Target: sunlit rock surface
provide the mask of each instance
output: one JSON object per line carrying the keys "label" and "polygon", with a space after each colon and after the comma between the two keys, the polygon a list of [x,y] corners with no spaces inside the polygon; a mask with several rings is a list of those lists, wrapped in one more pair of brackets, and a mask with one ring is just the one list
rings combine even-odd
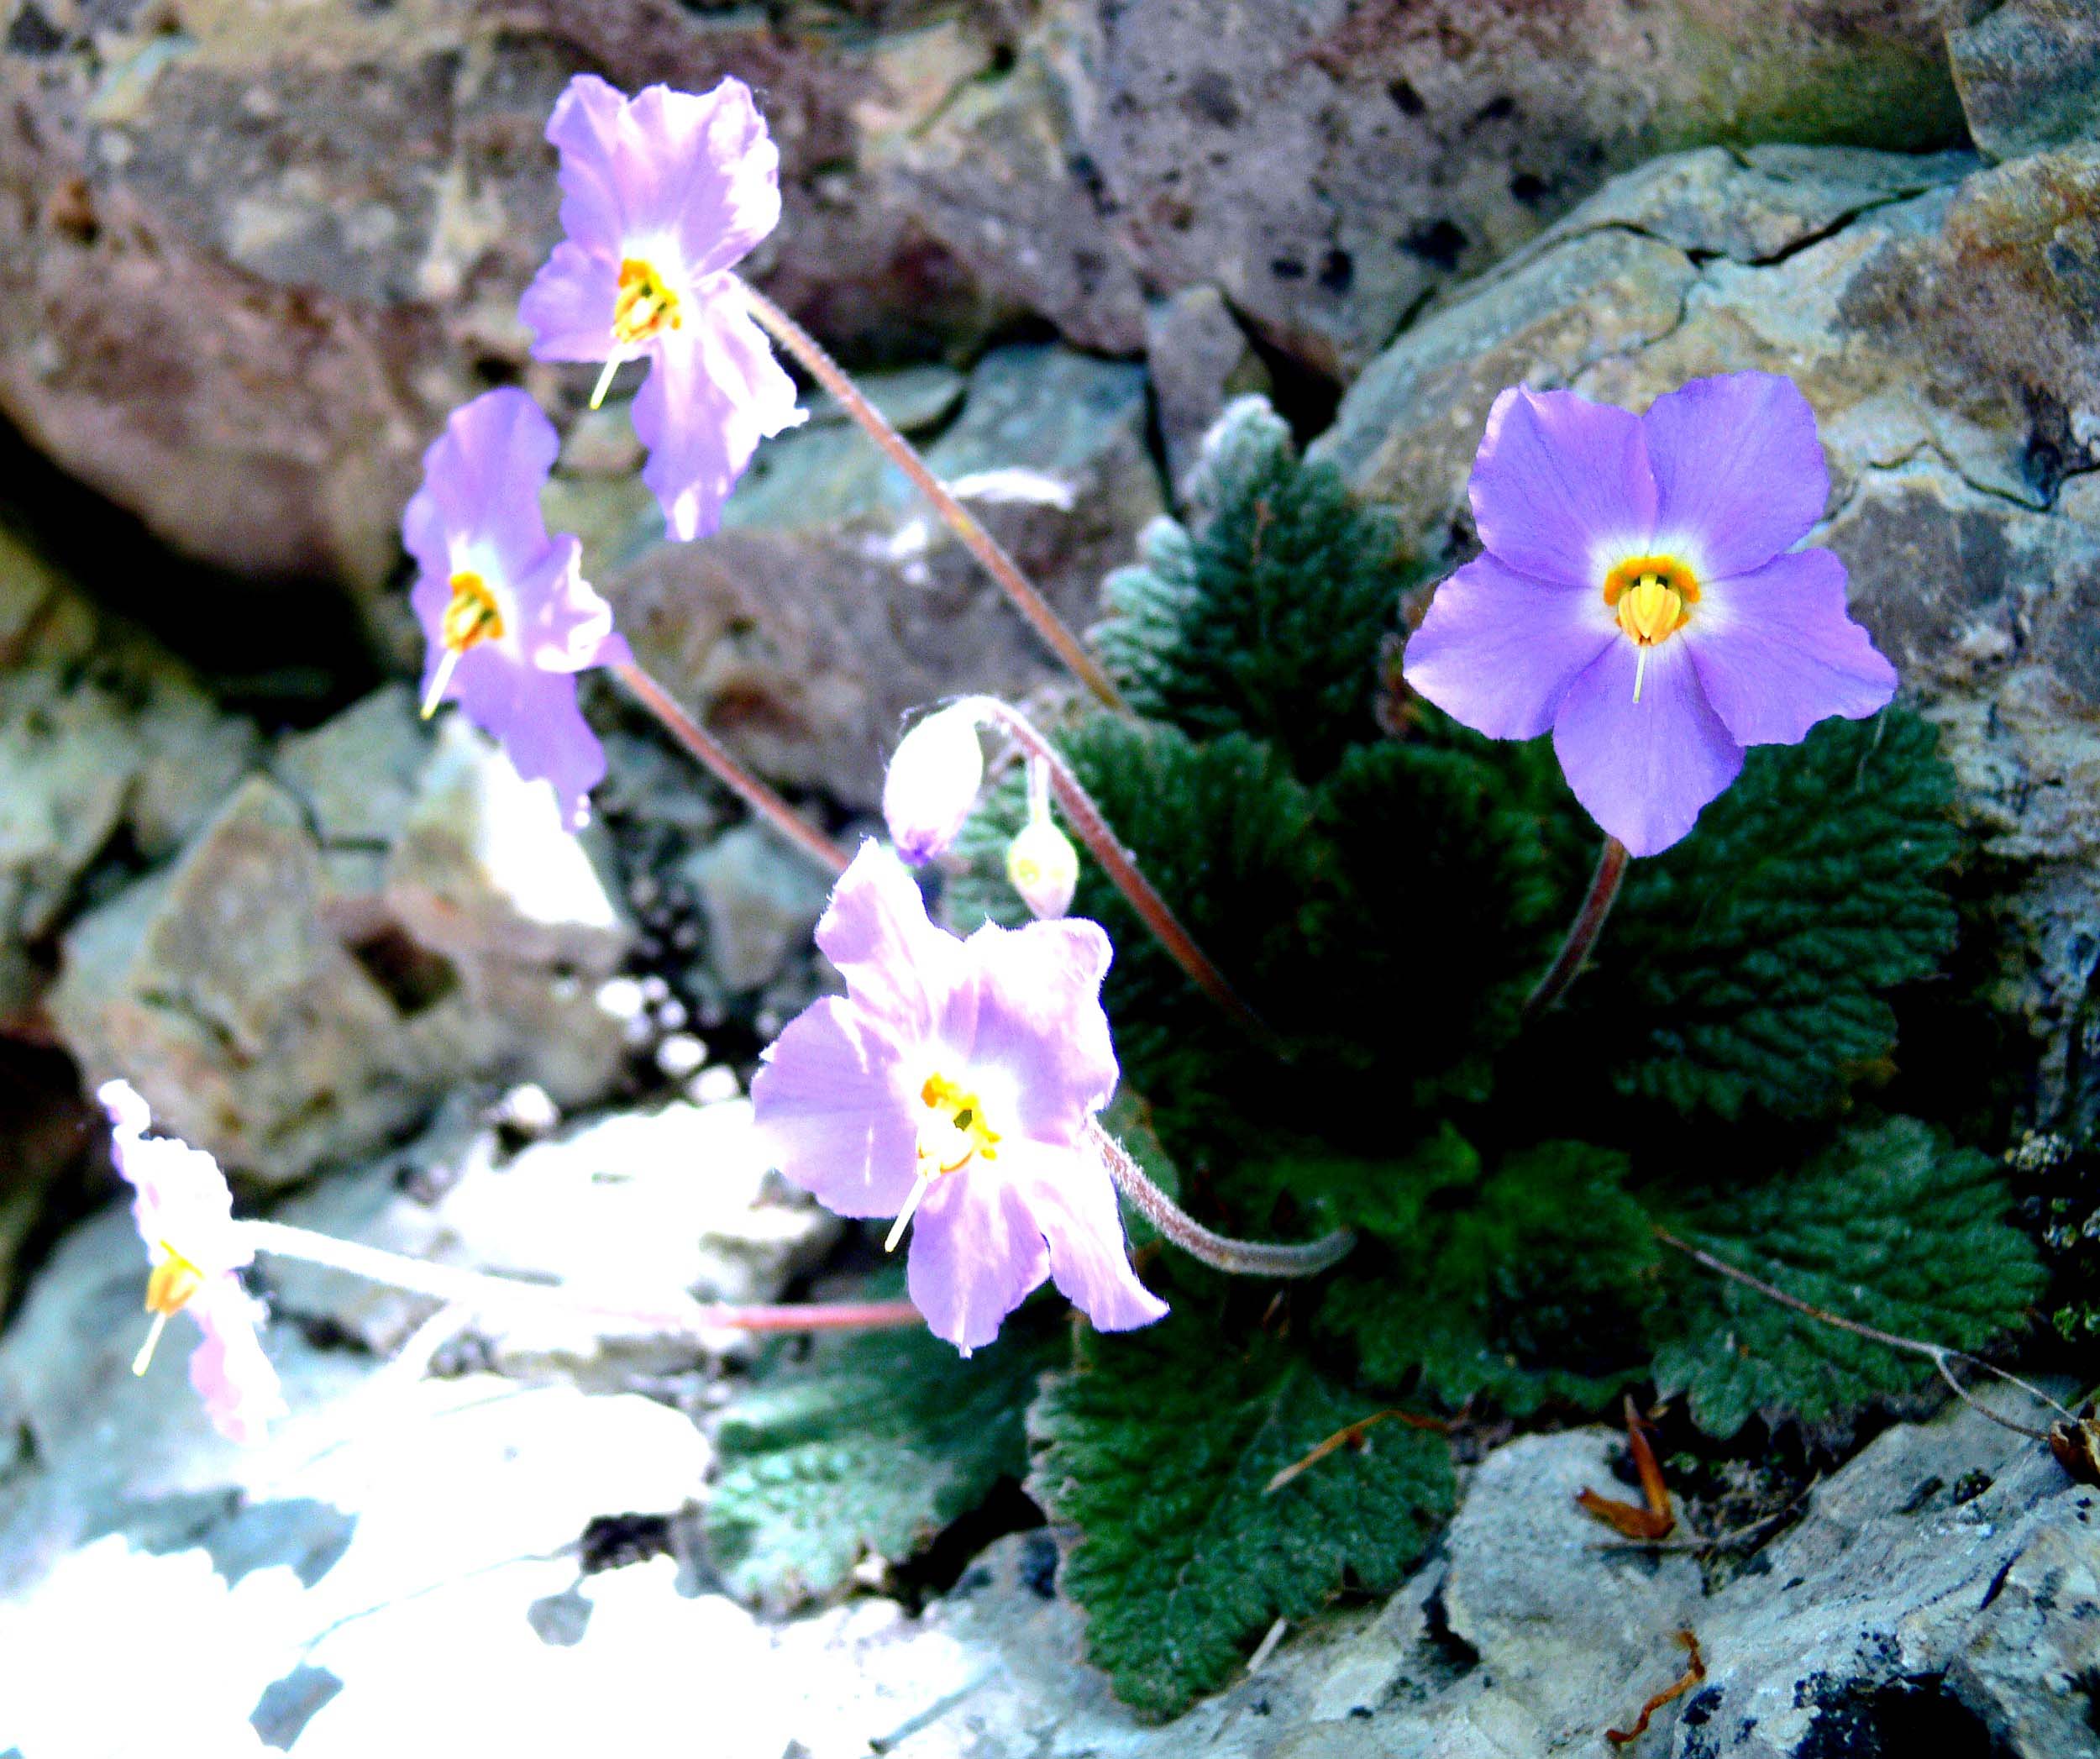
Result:
{"label": "sunlit rock surface", "polygon": [[535,1080],[565,1104],[602,1093],[624,1055],[619,1024],[596,1006],[595,990],[621,960],[630,930],[586,843],[569,837],[545,785],[522,784],[504,759],[452,715],[433,738],[420,727],[406,690],[396,685],[286,747],[273,774],[252,774],[172,859],[83,916],[66,934],[62,974],[49,1000],[60,1036],[93,1082],[121,1074],[146,1095],[167,1127],[254,1179],[281,1183],[371,1151],[417,1121],[459,1082]]}

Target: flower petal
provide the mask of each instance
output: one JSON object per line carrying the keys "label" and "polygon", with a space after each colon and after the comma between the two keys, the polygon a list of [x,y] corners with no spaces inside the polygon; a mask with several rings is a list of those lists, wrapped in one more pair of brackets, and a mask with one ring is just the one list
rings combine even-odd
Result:
{"label": "flower petal", "polygon": [[627,101],[622,92],[596,75],[581,74],[573,76],[555,102],[544,135],[559,153],[559,180],[564,194],[559,213],[563,231],[579,246],[617,260],[627,218],[622,197],[623,160],[633,151],[622,143]]}
{"label": "flower petal", "polygon": [[215,1428],[228,1439],[244,1445],[262,1440],[269,1423],[289,1414],[278,1375],[263,1350],[257,1333],[263,1310],[231,1275],[210,1279],[186,1305],[204,1335],[190,1357],[189,1377]]}
{"label": "flower petal", "polygon": [[1116,1189],[1102,1163],[1081,1150],[1058,1150],[1025,1142],[1000,1152],[1004,1174],[1021,1189],[1048,1244],[1050,1274],[1060,1291],[1087,1315],[1096,1329],[1106,1331],[1133,1329],[1163,1318],[1169,1308],[1141,1284],[1131,1266]]}
{"label": "flower petal", "polygon": [[627,660],[631,652],[614,630],[612,606],[580,575],[581,544],[575,536],[564,533],[553,539],[539,567],[513,584],[512,591],[528,622],[521,642],[531,665],[542,671],[570,673]]}
{"label": "flower petal", "polygon": [[1492,555],[1483,555],[1457,570],[1438,586],[1425,618],[1406,645],[1403,675],[1414,690],[1463,723],[1492,738],[1529,739],[1549,730],[1569,685],[1620,635],[1599,587],[1549,584],[1513,571]]}
{"label": "flower petal", "polygon": [[1011,1081],[1011,1106],[1020,1132],[1040,1142],[1067,1147],[1113,1094],[1119,1074],[1106,1017],[1099,1000],[1100,986],[1112,955],[1107,935],[1098,925],[1081,918],[1032,923],[1016,931],[986,923],[964,945],[977,964],[979,981],[974,1037],[968,1048],[972,1068],[1002,1069]]}
{"label": "flower petal", "polygon": [[252,1262],[254,1252],[233,1219],[231,1191],[213,1157],[174,1137],[146,1135],[151,1120],[144,1100],[124,1082],[108,1083],[97,1092],[112,1121],[112,1158],[119,1174],[133,1188],[132,1215],[141,1239],[155,1263],[172,1249],[207,1276],[232,1272]]}
{"label": "flower petal", "polygon": [[1740,372],[1695,380],[1656,399],[1641,420],[1658,493],[1656,528],[1659,549],[1678,543],[1701,570],[1702,584],[1756,569],[1800,539],[1822,515],[1829,492],[1828,474],[1812,408],[1791,379],[1761,372]]}
{"label": "flower petal", "polygon": [[650,454],[641,475],[662,507],[670,536],[685,542],[717,529],[723,504],[761,439],[801,423],[807,412],[796,407],[795,384],[774,357],[764,333],[745,311],[733,279],[722,275],[700,286],[697,307],[680,328],[660,338],[654,349],[654,366],[632,406],[633,428]]}
{"label": "flower petal", "polygon": [[706,95],[696,95],[653,85],[636,96],[629,112],[636,134],[650,164],[662,168],[660,205],[645,223],[677,232],[687,270],[696,281],[726,269],[743,257],[778,223],[781,207],[777,182],[779,155],[746,84],[727,76]]}
{"label": "flower petal", "polygon": [[899,742],[885,772],[881,806],[893,843],[904,861],[920,866],[948,851],[974,807],[983,781],[984,768],[977,704],[968,700],[921,718]]}
{"label": "flower petal", "polygon": [[835,997],[822,999],[795,1018],[767,1050],[750,1088],[757,1127],[781,1173],[838,1215],[849,1217],[891,1216],[900,1211],[916,1180],[916,1121],[896,1094],[897,1048],[851,1004]]}
{"label": "flower petal", "polygon": [[899,1046],[928,1042],[952,1010],[958,990],[975,991],[963,943],[930,922],[918,886],[894,853],[868,840],[837,883],[814,935],[817,946],[846,979],[854,1009],[878,1022]]}
{"label": "flower petal", "polygon": [[501,560],[507,576],[513,580],[541,564],[549,540],[538,500],[559,448],[553,426],[530,396],[512,386],[483,393],[451,412],[443,433],[424,452],[423,482],[403,515],[403,539],[426,580],[433,580],[448,602],[454,542],[485,546]]}
{"label": "flower petal", "polygon": [[1759,570],[1709,585],[1680,638],[1689,650],[1707,699],[1735,738],[1744,744],[1798,743],[1816,722],[1833,715],[1857,719],[1876,713],[1891,701],[1898,681],[1893,664],[1874,648],[1869,633],[1848,615],[1845,569],[1832,551],[1816,549],[1778,556]]}
{"label": "flower petal", "polygon": [[[518,774],[528,780],[546,780],[554,790],[564,823],[575,829],[588,820],[588,795],[606,772],[602,745],[580,711],[574,675],[539,670],[512,652],[507,644],[485,643],[462,654],[446,694],[475,724],[498,741]],[[427,655],[423,690],[428,692],[441,654],[434,644]]]}
{"label": "flower petal", "polygon": [[558,243],[520,298],[519,318],[533,336],[532,354],[539,360],[601,361],[611,358],[618,348],[612,329],[618,289],[618,258],[588,251],[570,241]]}
{"label": "flower petal", "polygon": [[1703,806],[1722,792],[1740,770],[1745,753],[1706,700],[1685,641],[1668,639],[1651,648],[1640,702],[1632,701],[1639,649],[1630,639],[1618,641],[1570,686],[1554,728],[1555,748],[1574,794],[1599,826],[1635,856],[1653,855],[1688,833]]}
{"label": "flower petal", "polygon": [[1491,408],[1470,481],[1470,496],[1478,532],[1484,547],[1512,569],[1540,580],[1601,591],[1606,555],[1638,552],[1654,527],[1656,498],[1639,417],[1565,391],[1537,392],[1519,386],[1500,393]]}
{"label": "flower petal", "polygon": [[1050,1256],[1044,1236],[1021,1189],[989,1169],[972,1168],[933,1179],[912,1223],[907,1279],[909,1296],[927,1319],[931,1331],[967,1352],[993,1342],[1004,1319],[1049,1274]]}

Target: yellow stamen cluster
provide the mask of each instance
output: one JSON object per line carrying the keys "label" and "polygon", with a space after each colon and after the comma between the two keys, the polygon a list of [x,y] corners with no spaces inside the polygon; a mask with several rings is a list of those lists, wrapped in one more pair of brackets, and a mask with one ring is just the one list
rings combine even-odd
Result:
{"label": "yellow stamen cluster", "polygon": [[894,1250],[935,1178],[960,1170],[974,1159],[995,1160],[1001,1134],[991,1127],[979,1097],[937,1070],[922,1084],[920,1098],[927,1115],[919,1127],[916,1147],[916,1179],[885,1241],[885,1251]]}
{"label": "yellow stamen cluster", "polygon": [[170,1315],[180,1310],[202,1287],[205,1279],[200,1269],[162,1242],[160,1249],[165,1256],[151,1266],[144,1303],[146,1310],[153,1314]]}
{"label": "yellow stamen cluster", "polygon": [[450,580],[451,598],[442,620],[442,636],[446,648],[462,654],[484,640],[501,638],[505,632],[504,620],[495,595],[480,574],[465,570],[453,574]]}
{"label": "yellow stamen cluster", "polygon": [[150,1273],[144,1305],[154,1319],[146,1338],[131,1365],[134,1376],[143,1376],[150,1365],[169,1319],[190,1301],[205,1284],[203,1272],[163,1241],[158,1243],[159,1253]]}
{"label": "yellow stamen cluster", "polygon": [[966,1091],[939,1072],[927,1079],[920,1097],[929,1115],[919,1132],[917,1154],[921,1177],[957,1171],[975,1156],[995,1159],[1000,1134],[990,1127],[978,1095]]}
{"label": "yellow stamen cluster", "polygon": [[1640,701],[1649,650],[1674,633],[1689,620],[1689,606],[1699,601],[1700,591],[1696,577],[1683,563],[1670,556],[1640,556],[1625,560],[1609,571],[1602,591],[1605,603],[1614,610],[1620,627],[1640,648],[1633,699]]}
{"label": "yellow stamen cluster", "polygon": [[614,338],[624,347],[635,347],[683,324],[679,297],[667,286],[653,265],[642,259],[624,259],[619,270],[612,326]]}

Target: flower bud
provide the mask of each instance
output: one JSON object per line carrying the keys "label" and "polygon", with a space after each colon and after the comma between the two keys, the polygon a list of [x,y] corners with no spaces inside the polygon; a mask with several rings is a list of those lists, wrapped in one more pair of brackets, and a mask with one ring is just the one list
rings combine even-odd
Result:
{"label": "flower bud", "polygon": [[1079,877],[1079,858],[1072,843],[1045,814],[1032,816],[1008,847],[1006,866],[1009,880],[1037,919],[1052,919],[1063,916],[1070,907]]}
{"label": "flower bud", "polygon": [[984,766],[974,704],[964,701],[927,717],[907,732],[893,754],[885,781],[882,807],[896,852],[906,862],[918,865],[938,857],[950,847],[974,806],[983,780]]}

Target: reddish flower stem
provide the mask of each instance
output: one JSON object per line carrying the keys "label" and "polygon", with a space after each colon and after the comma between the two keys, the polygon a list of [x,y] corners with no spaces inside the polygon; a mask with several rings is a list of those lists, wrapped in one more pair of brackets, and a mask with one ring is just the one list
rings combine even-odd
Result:
{"label": "reddish flower stem", "polygon": [[1264,1021],[1237,994],[1138,868],[1064,759],[1024,715],[1000,700],[989,696],[969,699],[984,719],[995,724],[1040,765],[1072,828],[1148,928],[1203,992],[1247,1030],[1268,1041],[1274,1037]]}
{"label": "reddish flower stem", "polygon": [[727,749],[681,707],[664,686],[638,664],[630,660],[610,667],[637,701],[651,713],[685,751],[729,788],[744,804],[805,854],[833,876],[843,873],[851,858],[826,836],[812,827],[761,779],[736,759]]}
{"label": "reddish flower stem", "polygon": [[1353,1231],[1341,1228],[1303,1245],[1242,1241],[1215,1233],[1192,1219],[1145,1174],[1132,1156],[1095,1120],[1089,1119],[1085,1137],[1102,1159],[1116,1186],[1164,1237],[1202,1262],[1227,1273],[1277,1279],[1299,1279],[1316,1275],[1340,1262],[1353,1247],[1357,1238]]}
{"label": "reddish flower stem", "polygon": [[239,1224],[244,1237],[258,1252],[321,1266],[473,1311],[523,1310],[556,1314],[682,1337],[697,1337],[727,1330],[780,1333],[899,1328],[924,1323],[910,1301],[746,1306],[687,1301],[664,1306],[632,1306],[584,1299],[560,1288],[422,1260],[274,1221],[254,1221]]}
{"label": "reddish flower stem", "polygon": [[1526,1018],[1536,1016],[1554,1004],[1578,975],[1608,917],[1619,891],[1630,857],[1627,848],[1614,837],[1607,837],[1586,897],[1556,959],[1528,999],[1523,1010]]}
{"label": "reddish flower stem", "polygon": [[911,480],[994,579],[1042,640],[1104,705],[1121,713],[1127,711],[1121,694],[1097,661],[1024,575],[1011,556],[953,494],[939,481],[911,445],[866,397],[816,340],[767,297],[746,284],[743,288],[754,319],[798,360]]}

